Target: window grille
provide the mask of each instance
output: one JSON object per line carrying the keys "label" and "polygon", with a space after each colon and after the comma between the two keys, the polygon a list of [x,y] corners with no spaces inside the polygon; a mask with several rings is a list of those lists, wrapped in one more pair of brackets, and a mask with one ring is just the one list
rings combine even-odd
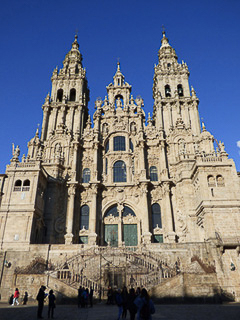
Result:
{"label": "window grille", "polygon": [[83,171],[83,175],[82,182],[85,183],[89,183],[91,175],[91,172],[89,168],[85,168]]}
{"label": "window grille", "polygon": [[114,151],[124,151],[126,150],[125,141],[125,137],[123,136],[118,136],[114,137]]}
{"label": "window grille", "polygon": [[156,203],[152,205],[152,227],[153,229],[157,227],[162,228],[161,210],[160,205],[158,203]]}
{"label": "window grille", "polygon": [[158,181],[158,175],[157,168],[155,166],[151,166],[150,169],[150,181]]}
{"label": "window grille", "polygon": [[126,180],[126,166],[124,162],[122,161],[119,161],[115,162],[115,163],[113,167],[113,181],[116,182],[126,182],[127,178]]}
{"label": "window grille", "polygon": [[84,227],[84,229],[88,230],[89,226],[89,209],[88,205],[85,205],[81,207],[80,212],[80,229],[81,231]]}

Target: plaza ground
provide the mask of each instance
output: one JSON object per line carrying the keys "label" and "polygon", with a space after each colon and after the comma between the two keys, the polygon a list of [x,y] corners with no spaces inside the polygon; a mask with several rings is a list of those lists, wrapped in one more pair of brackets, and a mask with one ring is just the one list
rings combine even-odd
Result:
{"label": "plaza ground", "polygon": [[[168,320],[227,320],[240,320],[240,304],[233,303],[229,304],[201,304],[167,305],[155,304],[156,312],[153,316],[153,320],[161,319]],[[103,303],[93,305],[93,308],[82,309],[78,309],[76,305],[57,305],[54,316],[55,319],[68,320],[117,320],[117,306],[107,305]],[[9,319],[20,320],[37,319],[37,304],[30,304],[25,306],[21,305],[13,307],[5,303],[0,303],[0,320],[11,320]],[[44,305],[43,316],[47,320],[47,305]],[[130,319],[129,314],[127,316],[127,320]]]}

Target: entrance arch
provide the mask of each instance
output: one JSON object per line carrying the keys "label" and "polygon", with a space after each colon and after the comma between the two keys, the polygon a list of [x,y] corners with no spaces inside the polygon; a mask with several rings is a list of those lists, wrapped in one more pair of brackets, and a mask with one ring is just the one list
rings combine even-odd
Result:
{"label": "entrance arch", "polygon": [[138,236],[139,222],[134,211],[126,205],[120,205],[115,204],[108,209],[107,210],[104,216],[104,239],[105,245],[109,245],[113,247],[116,247],[124,243],[125,246],[138,246]]}

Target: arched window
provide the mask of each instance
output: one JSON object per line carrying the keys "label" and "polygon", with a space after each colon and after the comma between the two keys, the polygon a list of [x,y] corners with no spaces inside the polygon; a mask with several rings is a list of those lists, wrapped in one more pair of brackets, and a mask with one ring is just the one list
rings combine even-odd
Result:
{"label": "arched window", "polygon": [[223,176],[219,175],[216,177],[217,182],[217,186],[221,186],[219,187],[224,186],[224,180]]}
{"label": "arched window", "polygon": [[113,167],[113,182],[126,182],[127,178],[126,180],[126,166],[124,162],[122,161],[119,161],[115,162],[115,163]]}
{"label": "arched window", "polygon": [[179,97],[183,97],[184,93],[183,95],[183,88],[181,84],[180,83],[177,87],[177,90]]}
{"label": "arched window", "polygon": [[17,180],[15,183],[14,187],[14,191],[21,191],[22,181],[21,180]]}
{"label": "arched window", "polygon": [[70,99],[68,100],[72,101],[75,101],[76,99],[76,89],[72,88],[70,91]]}
{"label": "arched window", "polygon": [[160,205],[158,203],[154,203],[152,206],[152,227],[153,229],[157,227],[162,228],[161,210]]}
{"label": "arched window", "polygon": [[62,102],[63,96],[63,89],[58,89],[57,94],[57,101]]}
{"label": "arched window", "polygon": [[129,215],[129,214],[133,216],[136,216],[133,210],[127,206],[124,206],[123,213],[122,212],[123,217],[125,217]]}
{"label": "arched window", "polygon": [[117,205],[115,205],[113,206],[106,211],[105,216],[106,217],[111,215],[115,217],[118,217],[119,215],[117,208]]}
{"label": "arched window", "polygon": [[214,177],[211,175],[210,174],[207,178],[208,182],[208,186],[211,187],[215,187],[216,185]]}
{"label": "arched window", "polygon": [[28,179],[24,181],[23,184],[22,191],[29,191],[30,187],[30,179],[29,181]]}
{"label": "arched window", "polygon": [[84,229],[88,230],[89,226],[89,209],[88,205],[83,205],[80,210],[80,229],[81,231],[84,227]]}
{"label": "arched window", "polygon": [[106,143],[105,148],[105,152],[106,154],[109,150],[109,139]]}
{"label": "arched window", "polygon": [[83,175],[82,180],[83,183],[89,183],[91,175],[91,172],[89,168],[85,168],[83,171]]}
{"label": "arched window", "polygon": [[151,166],[150,169],[150,181],[158,181],[158,174],[156,166]]}
{"label": "arched window", "polygon": [[125,137],[123,136],[118,136],[114,137],[114,151],[124,151],[126,150],[125,141]]}
{"label": "arched window", "polygon": [[167,97],[171,97],[171,90],[169,85],[166,85],[165,88],[165,96]]}

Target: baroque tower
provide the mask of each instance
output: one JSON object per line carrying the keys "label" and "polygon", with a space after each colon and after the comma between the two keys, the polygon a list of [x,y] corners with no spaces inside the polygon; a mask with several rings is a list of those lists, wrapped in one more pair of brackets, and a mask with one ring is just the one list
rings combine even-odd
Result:
{"label": "baroque tower", "polygon": [[[176,265],[184,272],[188,270],[192,257],[203,267],[203,259],[215,266],[210,269],[216,273],[220,286],[233,288],[228,269],[229,264],[238,262],[240,222],[240,183],[233,159],[229,159],[223,142],[216,140],[203,123],[201,128],[198,109],[199,101],[193,88],[189,86],[189,71],[186,62],[179,63],[176,53],[163,32],[157,63],[154,69],[153,88],[154,105],[152,114],[145,115],[143,97],[132,95],[132,86],[126,81],[118,62],[112,82],[106,88],[105,99],[98,98],[95,103],[95,111],[92,118],[88,115],[89,89],[76,36],[63,62],[63,68],[53,70],[51,95],[48,94],[43,105],[43,118],[40,136],[38,130],[28,144],[28,154],[19,159],[20,151],[19,146],[13,147],[13,156],[5,174],[0,176],[0,232],[1,250],[15,252],[23,250],[35,257],[38,251],[40,256],[51,258],[57,266],[64,262],[75,282],[81,279],[83,285],[83,273],[79,274],[79,267],[98,289],[102,287],[101,275],[110,274],[115,262],[111,260],[115,248],[124,253],[122,261],[118,256],[119,266],[127,263],[123,269],[127,280],[126,269],[130,266],[136,274],[136,283],[144,284],[151,272],[151,286],[163,276],[163,262],[166,274],[174,274]],[[111,261],[103,267],[106,272],[97,272],[104,251]],[[129,255],[129,246],[138,252],[138,257]],[[14,262],[15,266],[27,265],[29,257],[26,261]],[[87,260],[83,260],[86,251]],[[135,261],[139,262],[136,269]]]}

